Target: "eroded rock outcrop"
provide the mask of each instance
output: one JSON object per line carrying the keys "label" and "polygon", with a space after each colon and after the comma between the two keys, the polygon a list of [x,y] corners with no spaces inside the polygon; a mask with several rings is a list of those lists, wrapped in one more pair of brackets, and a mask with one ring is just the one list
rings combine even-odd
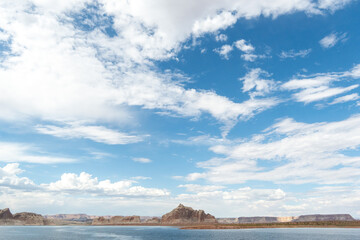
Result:
{"label": "eroded rock outcrop", "polygon": [[20,213],[15,213],[17,214],[13,215],[13,219],[16,220],[20,221],[25,225],[46,225],[46,221],[44,217],[42,215],[34,213],[27,212],[24,212]]}
{"label": "eroded rock outcrop", "polygon": [[3,220],[13,219],[13,217],[12,213],[11,213],[9,208],[5,208],[5,209],[0,210],[0,219]]}
{"label": "eroded rock outcrop", "polygon": [[278,221],[277,217],[239,217],[238,219],[238,223],[273,223],[278,222]]}
{"label": "eroded rock outcrop", "polygon": [[116,225],[135,224],[139,224],[141,223],[140,216],[113,216],[115,217],[107,218],[101,217],[93,219],[92,224],[93,225]]}
{"label": "eroded rock outcrop", "polygon": [[150,224],[160,224],[161,223],[161,219],[157,217],[152,217],[154,218],[147,219],[145,222],[145,223]]}
{"label": "eroded rock outcrop", "polygon": [[354,221],[355,219],[349,214],[333,214],[325,215],[317,214],[315,215],[302,215],[297,218],[294,222],[304,222],[321,221]]}
{"label": "eroded rock outcrop", "polygon": [[209,223],[215,223],[217,222],[215,218],[215,217],[210,214],[206,214],[203,210],[195,210],[190,207],[185,207],[184,205],[180,204],[179,206],[170,212],[162,216],[161,223],[164,224],[188,224]]}

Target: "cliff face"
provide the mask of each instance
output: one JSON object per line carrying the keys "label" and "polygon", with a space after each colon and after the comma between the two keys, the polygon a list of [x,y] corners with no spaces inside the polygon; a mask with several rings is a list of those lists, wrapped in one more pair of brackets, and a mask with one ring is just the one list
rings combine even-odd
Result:
{"label": "cliff face", "polygon": [[101,217],[93,219],[92,224],[93,225],[115,225],[132,224],[139,224],[141,223],[140,216],[124,216],[126,217],[120,216],[113,216],[115,217],[107,218]]}
{"label": "cliff face", "polygon": [[145,222],[145,223],[150,224],[159,224],[161,222],[160,218],[156,217],[152,217],[154,218],[147,219]]}
{"label": "cliff face", "polygon": [[299,218],[293,221],[298,222],[303,222],[320,221],[354,221],[355,219],[349,214],[338,214],[322,215],[318,214],[316,215],[302,215],[298,217]]}
{"label": "cliff face", "polygon": [[290,222],[295,220],[299,218],[297,217],[240,217],[238,218],[237,219],[237,223],[268,223],[285,222]]}
{"label": "cliff face", "polygon": [[239,217],[238,219],[238,223],[271,223],[278,222],[277,217]]}
{"label": "cliff face", "polygon": [[22,222],[23,224],[28,225],[45,225],[45,220],[42,215],[33,213],[25,212],[21,212],[23,213],[17,213],[13,216],[14,220],[18,220]]}
{"label": "cliff face", "polygon": [[90,221],[95,217],[87,215],[88,214],[58,214],[54,215],[46,215],[44,216],[46,219],[59,220],[72,221],[76,221],[83,222]]}
{"label": "cliff face", "polygon": [[202,210],[195,210],[190,207],[185,207],[184,205],[180,204],[179,206],[170,212],[162,216],[161,223],[164,224],[186,224],[207,223],[216,223],[216,221],[215,217],[209,214],[207,214]]}
{"label": "cliff face", "polygon": [[238,223],[238,218],[216,218],[217,222],[221,224],[233,224]]}
{"label": "cliff face", "polygon": [[6,208],[2,210],[0,210],[0,219],[2,220],[13,219],[13,216],[9,209],[10,208]]}
{"label": "cliff face", "polygon": [[353,221],[355,220],[351,215],[347,214],[336,214],[322,215],[318,214],[316,215],[302,215],[298,217],[239,217],[237,223],[266,223],[287,222],[306,222],[325,221]]}

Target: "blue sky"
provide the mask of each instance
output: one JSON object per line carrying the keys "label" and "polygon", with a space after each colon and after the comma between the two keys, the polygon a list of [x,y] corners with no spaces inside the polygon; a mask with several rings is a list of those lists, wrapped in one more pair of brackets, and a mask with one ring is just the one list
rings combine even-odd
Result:
{"label": "blue sky", "polygon": [[0,208],[10,207],[14,211],[32,211],[44,214],[83,212],[96,215],[161,215],[181,203],[206,210],[218,217],[230,217],[263,215],[286,216],[316,213],[347,213],[360,217],[360,154],[360,98],[359,94],[360,58],[359,1],[345,0],[251,1],[154,1],[78,0],[74,1],[4,0],[0,5]]}

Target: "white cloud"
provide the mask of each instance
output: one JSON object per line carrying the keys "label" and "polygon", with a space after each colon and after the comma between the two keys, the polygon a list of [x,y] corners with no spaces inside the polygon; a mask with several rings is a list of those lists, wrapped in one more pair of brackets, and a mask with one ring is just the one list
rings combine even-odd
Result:
{"label": "white cloud", "polygon": [[258,200],[263,199],[272,201],[273,200],[280,200],[284,198],[285,198],[286,194],[283,190],[279,189],[252,189],[249,187],[244,187],[246,188],[242,188],[228,192],[224,192],[224,194],[223,198],[226,200]]}
{"label": "white cloud", "polygon": [[69,139],[74,138],[83,138],[92,140],[96,142],[108,144],[126,144],[139,142],[143,140],[145,136],[140,136],[130,135],[107,128],[103,126],[88,126],[76,124],[70,124],[69,126],[61,127],[50,125],[40,125],[36,126],[36,129],[39,133],[51,135],[61,138]]}
{"label": "white cloud", "polygon": [[93,177],[89,173],[83,172],[78,175],[73,173],[66,173],[62,174],[61,179],[55,182],[36,185],[31,179],[17,176],[25,171],[21,170],[18,163],[11,163],[2,168],[0,166],[0,187],[2,188],[6,187],[8,190],[17,191],[15,190],[28,191],[32,190],[36,195],[36,191],[47,193],[68,194],[72,194],[87,195],[87,197],[96,196],[102,196],[135,197],[158,197],[167,196],[170,194],[166,189],[148,188],[136,185],[136,181],[132,180],[125,180],[114,182],[108,180],[99,181],[97,177]]}
{"label": "white cloud", "polygon": [[253,62],[258,59],[266,58],[268,56],[264,55],[260,55],[254,54],[255,48],[252,44],[248,43],[247,42],[246,40],[242,39],[241,39],[237,41],[232,44],[243,53],[240,57],[246,61]]}
{"label": "white cloud", "polygon": [[244,59],[245,61],[254,62],[256,59],[261,58],[259,59],[264,58],[267,56],[265,55],[259,55],[248,53],[244,54],[243,55],[242,53],[241,58]]}
{"label": "white cloud", "polygon": [[[256,113],[250,109],[235,112],[227,107],[233,106],[237,109],[244,109],[247,103],[237,103],[211,92],[186,88],[177,81],[183,77],[175,73],[165,73],[154,70],[154,60],[165,60],[174,57],[181,48],[181,44],[191,37],[200,37],[204,34],[221,30],[234,24],[239,17],[252,18],[261,15],[275,17],[279,15],[300,11],[320,13],[317,5],[309,0],[298,0],[289,2],[280,0],[270,2],[262,0],[253,1],[249,4],[232,0],[226,1],[184,1],[172,4],[163,0],[149,1],[137,0],[131,1],[99,0],[90,14],[84,14],[88,9],[87,4],[94,4],[93,1],[80,0],[74,1],[42,1],[38,0],[18,1],[7,0],[0,3],[0,27],[11,39],[9,46],[11,53],[1,65],[0,70],[0,112],[0,119],[12,121],[20,119],[38,119],[57,122],[82,121],[120,123],[131,123],[133,117],[127,106],[138,106],[185,117],[198,117],[204,113],[208,113],[225,125],[239,118],[247,118]],[[232,113],[227,120],[218,115],[218,105],[205,107],[198,104],[205,98],[210,98],[225,104],[220,107]],[[109,36],[102,31],[107,27],[113,29],[115,36]],[[72,18],[79,14],[86,16],[84,20]],[[87,25],[89,30],[84,30],[80,25]],[[245,57],[250,60],[255,58],[249,56]],[[95,13],[100,17],[92,17]],[[244,111],[250,115],[244,116]]]}
{"label": "white cloud", "polygon": [[132,180],[124,180],[112,183],[110,180],[99,181],[98,178],[94,177],[87,173],[83,172],[78,175],[73,173],[64,173],[59,181],[48,184],[42,184],[42,186],[50,191],[53,191],[65,193],[91,194],[100,195],[114,196],[133,197],[157,197],[166,196],[170,194],[167,190],[163,189],[149,188],[145,188],[141,186],[132,186],[135,182]]}
{"label": "white cloud", "polygon": [[357,93],[353,93],[355,94],[351,94],[336,98],[332,103],[329,104],[334,104],[343,103],[345,102],[358,100],[360,97]]}
{"label": "white cloud", "polygon": [[234,48],[230,45],[224,45],[220,48],[214,49],[214,51],[224,58],[228,60],[229,58],[228,54],[229,56],[229,54],[233,49]]}
{"label": "white cloud", "polygon": [[50,154],[44,154],[44,151],[34,146],[28,144],[22,143],[0,142],[0,162],[23,162],[34,163],[45,164],[64,163],[68,163],[75,162],[78,160],[71,158],[53,156]]}
{"label": "white cloud", "polygon": [[[315,123],[309,124],[297,122],[292,119],[285,119],[275,124],[269,128],[259,137],[254,138],[234,146],[230,145],[217,145],[209,148],[214,152],[225,156],[198,163],[198,167],[203,168],[204,172],[188,174],[187,180],[195,180],[204,178],[211,182],[223,184],[243,183],[247,181],[256,180],[269,181],[277,183],[289,183],[293,184],[312,183],[329,184],[356,183],[356,179],[360,178],[360,169],[358,152],[360,145],[360,115],[354,116],[339,122],[331,122]],[[270,163],[266,167],[259,165],[259,161],[264,161]]]}
{"label": "white cloud", "polygon": [[338,33],[331,33],[323,38],[319,41],[320,45],[324,48],[330,48],[334,46],[340,41],[342,41],[346,39],[347,33],[342,33],[344,34]]}
{"label": "white cloud", "polygon": [[296,78],[284,83],[281,87],[286,90],[298,90],[298,92],[294,93],[293,96],[296,101],[301,102],[308,103],[322,100],[344,93],[352,90],[358,87],[358,84],[351,85],[346,87],[333,87],[331,86],[340,81],[352,79],[357,79],[360,77],[359,70],[359,64],[355,66],[349,71],[341,72],[324,73],[307,76],[302,76],[302,78]]}
{"label": "white cloud", "polygon": [[288,51],[282,51],[280,55],[278,56],[281,58],[292,58],[301,57],[303,58],[311,53],[312,49],[307,49],[296,51],[292,49]]}
{"label": "white cloud", "polygon": [[213,32],[217,31],[221,29],[224,29],[236,23],[238,16],[229,11],[224,11],[219,14],[218,14],[213,17],[207,17],[206,19],[202,20],[198,20],[194,23],[192,31],[195,35],[196,36],[198,36],[205,33]]}
{"label": "white cloud", "polygon": [[[101,25],[91,31],[84,31],[73,25],[68,17],[64,20],[63,13],[64,9],[74,9],[74,14],[83,6],[74,7],[72,3],[62,5],[50,10],[47,4],[41,4],[42,11],[28,13],[26,5],[9,3],[5,8],[1,8],[1,15],[10,23],[1,25],[12,37],[11,50],[13,54],[0,69],[0,78],[5,80],[0,82],[0,119],[13,121],[27,118],[58,122],[81,122],[86,121],[94,124],[98,122],[123,123],[133,123],[132,115],[126,106],[139,106],[146,109],[154,109],[159,112],[185,117],[198,118],[204,113],[208,113],[227,127],[236,123],[239,118],[247,118],[264,108],[261,103],[258,107],[253,101],[250,107],[249,102],[236,103],[211,91],[185,89],[182,82],[186,77],[170,72],[159,72],[154,70],[152,60],[167,59],[173,56],[178,49],[177,45],[186,38],[186,34],[178,39],[177,33],[173,32],[175,28],[182,34],[182,30],[169,25],[172,21],[162,21],[162,15],[148,15],[148,11],[143,8],[147,3],[139,1],[137,7],[131,3],[107,1],[100,5],[99,13],[112,16],[115,24],[105,27],[111,27],[121,35],[110,37],[100,31],[105,21],[99,23],[97,19],[87,19],[90,25]],[[205,98],[214,101],[215,105],[202,104]],[[154,35],[144,30],[153,29]]]}
{"label": "white cloud", "polygon": [[139,158],[133,158],[133,161],[143,163],[148,163],[152,162],[150,159],[141,157]]}
{"label": "white cloud", "polygon": [[[196,136],[190,137],[184,140],[172,140],[173,143],[176,143],[186,145],[214,145],[218,144],[229,143],[234,142],[234,140],[229,140],[225,138],[214,137],[209,135],[198,135],[200,136]],[[239,141],[241,141],[240,139]]]}
{"label": "white cloud", "polygon": [[189,184],[183,184],[185,185],[181,185],[177,186],[180,188],[184,188],[189,192],[211,192],[223,189],[225,188],[224,186],[212,185],[207,185]]}
{"label": "white cloud", "polygon": [[243,81],[243,89],[242,87],[243,92],[250,92],[249,96],[253,97],[258,96],[263,96],[276,88],[276,84],[275,81],[266,79],[262,79],[260,76],[262,75],[266,77],[267,77],[271,76],[266,71],[262,70],[259,68],[254,68],[256,69],[252,69],[244,76],[238,80]]}
{"label": "white cloud", "polygon": [[23,170],[19,168],[19,164],[17,163],[10,163],[1,168],[0,166],[0,188],[6,187],[7,188],[17,189],[32,190],[37,188],[33,181],[25,177],[19,177],[18,175],[24,172]]}
{"label": "white cloud", "polygon": [[215,36],[215,40],[218,42],[223,42],[227,41],[228,37],[228,36],[224,34],[220,34]]}
{"label": "white cloud", "polygon": [[133,177],[130,179],[137,180],[148,180],[153,179],[151,177],[139,176],[135,176],[137,177]]}
{"label": "white cloud", "polygon": [[321,86],[319,87],[306,89],[294,94],[293,96],[295,97],[297,101],[301,102],[308,103],[325,99],[344,93],[352,90],[359,87],[359,86],[360,85],[356,84],[348,87],[342,87],[330,88],[326,86]]}
{"label": "white cloud", "polygon": [[254,51],[256,49],[249,43],[245,43],[247,42],[243,39],[241,39],[235,42],[234,43],[235,47],[241,51],[245,52],[246,53],[250,53]]}
{"label": "white cloud", "polygon": [[318,5],[319,8],[322,9],[327,9],[331,11],[334,11],[343,8],[343,7],[351,2],[351,0],[319,0]]}

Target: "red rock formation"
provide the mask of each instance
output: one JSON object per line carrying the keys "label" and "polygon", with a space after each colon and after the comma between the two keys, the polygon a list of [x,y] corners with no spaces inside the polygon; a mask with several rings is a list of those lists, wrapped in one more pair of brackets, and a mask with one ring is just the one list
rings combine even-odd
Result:
{"label": "red rock formation", "polygon": [[156,217],[152,217],[154,218],[147,219],[145,222],[145,223],[150,224],[160,224],[161,221],[160,218]]}
{"label": "red rock formation", "polygon": [[25,212],[21,212],[23,213],[17,213],[13,216],[14,220],[18,220],[22,222],[23,224],[28,225],[45,225],[45,220],[42,215],[33,213]]}
{"label": "red rock formation", "polygon": [[138,216],[124,216],[126,217],[120,216],[114,216],[109,219],[103,218],[105,217],[100,217],[93,220],[92,225],[118,225],[135,224],[140,224],[141,222],[140,217]]}
{"label": "red rock formation", "polygon": [[184,205],[180,204],[179,206],[170,212],[162,216],[161,223],[164,224],[187,224],[208,223],[216,223],[216,221],[215,217],[209,214],[207,214],[202,210],[195,210],[190,207],[185,207]]}
{"label": "red rock formation", "polygon": [[5,220],[9,219],[13,219],[13,216],[9,209],[10,208],[6,208],[2,210],[0,210],[0,219]]}

